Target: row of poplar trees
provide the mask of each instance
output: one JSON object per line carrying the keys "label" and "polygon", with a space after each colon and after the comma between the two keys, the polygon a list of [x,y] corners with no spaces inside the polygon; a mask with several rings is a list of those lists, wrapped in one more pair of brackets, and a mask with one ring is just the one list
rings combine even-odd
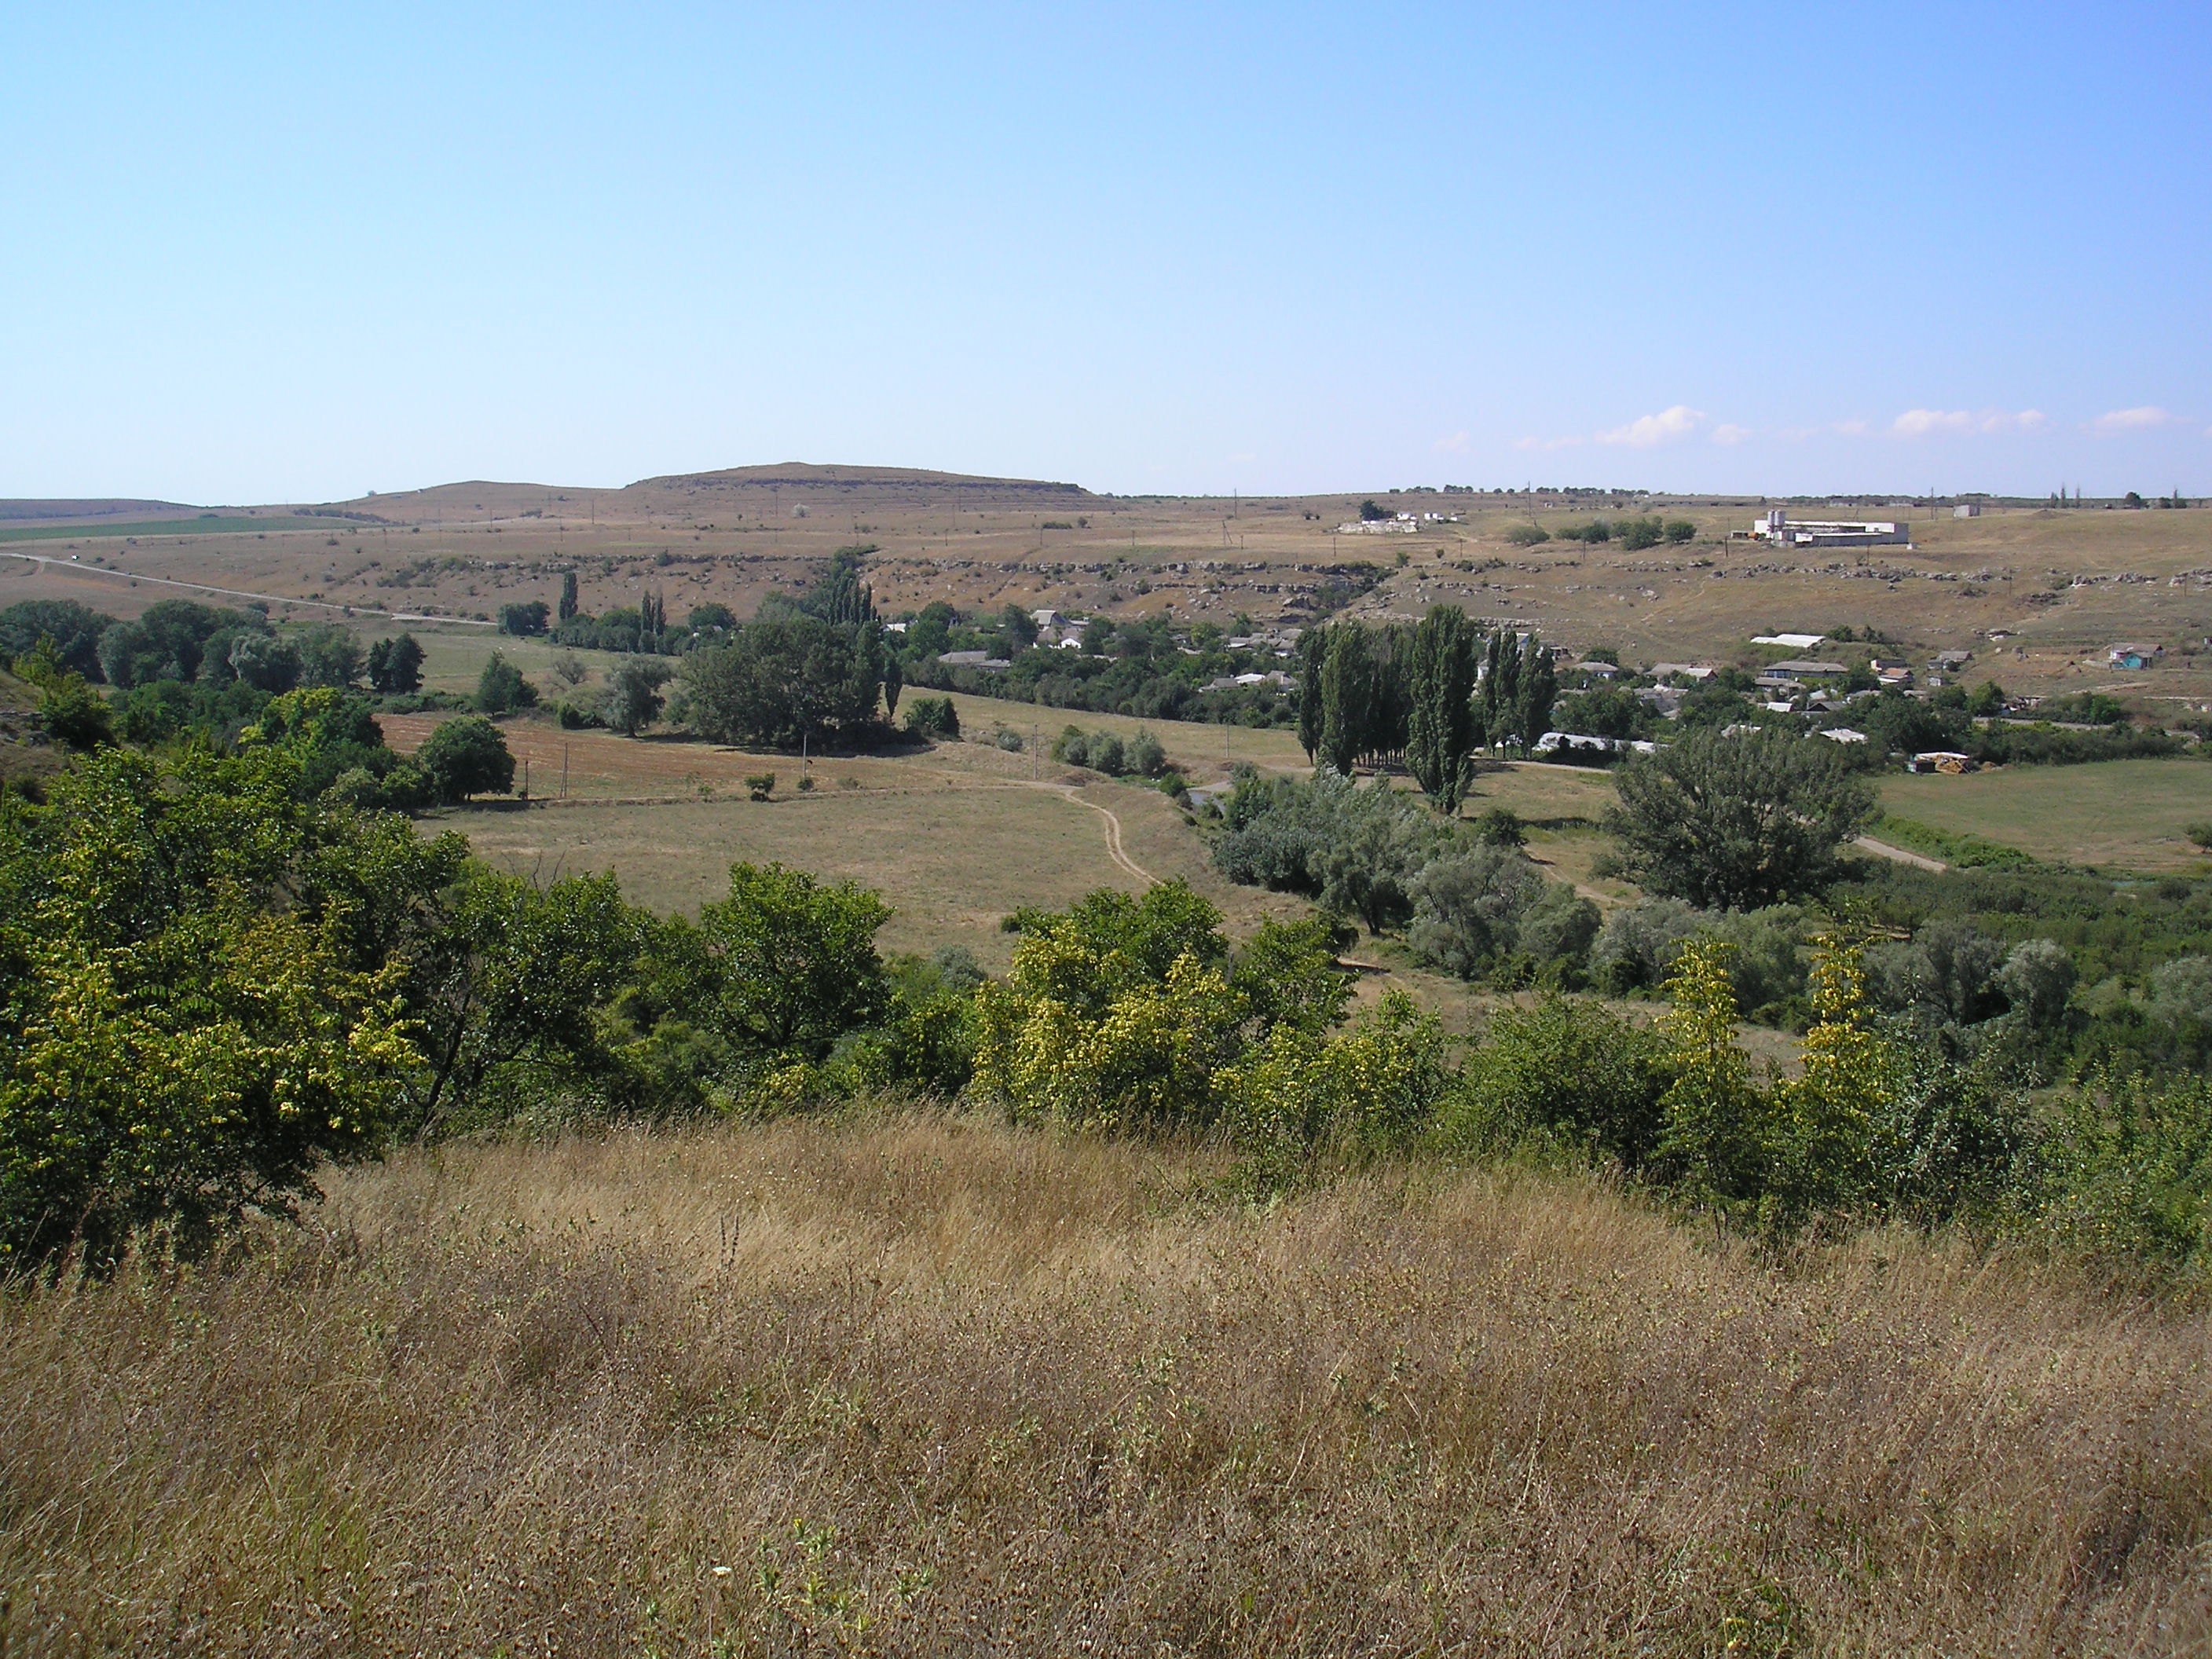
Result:
{"label": "row of poplar trees", "polygon": [[1310,759],[1347,775],[1362,762],[1373,766],[1397,755],[1440,811],[1455,815],[1468,784],[1470,758],[1478,747],[1516,749],[1522,753],[1547,729],[1557,693],[1553,659],[1536,635],[1504,628],[1485,634],[1457,607],[1438,605],[1416,627],[1341,622],[1309,631],[1303,638],[1299,736]]}

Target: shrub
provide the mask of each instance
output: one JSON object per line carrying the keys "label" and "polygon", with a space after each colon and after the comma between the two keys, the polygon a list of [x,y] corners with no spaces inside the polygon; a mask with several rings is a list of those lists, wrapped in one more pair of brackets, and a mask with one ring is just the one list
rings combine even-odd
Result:
{"label": "shrub", "polygon": [[1688,544],[1697,537],[1697,527],[1693,522],[1685,520],[1673,520],[1667,522],[1664,526],[1665,538],[1670,544]]}
{"label": "shrub", "polygon": [[1496,1155],[1533,1133],[1635,1169],[1656,1146],[1662,1125],[1660,1102],[1668,1085],[1664,1046],[1653,1031],[1618,1018],[1595,1002],[1552,994],[1528,1009],[1504,1008],[1493,1015],[1457,1089],[1440,1113],[1436,1133],[1440,1146],[1460,1156]]}
{"label": "shrub", "polygon": [[772,772],[745,775],[743,780],[751,800],[760,802],[769,800],[776,781],[776,775]]}
{"label": "shrub", "polygon": [[1512,526],[1504,533],[1504,539],[1511,545],[1521,547],[1531,547],[1547,543],[1552,539],[1551,533],[1534,523]]}
{"label": "shrub", "polygon": [[1501,805],[1490,808],[1474,821],[1470,830],[1476,840],[1488,846],[1519,848],[1526,844],[1526,836],[1522,821],[1514,809]]}
{"label": "shrub", "polygon": [[1159,739],[1150,732],[1140,728],[1126,745],[1124,757],[1127,769],[1149,778],[1159,776],[1166,767],[1165,751]]}
{"label": "shrub", "polygon": [[960,735],[960,725],[956,706],[950,697],[917,696],[908,700],[903,723],[903,730],[910,735],[927,739],[957,740]]}
{"label": "shrub", "polygon": [[1466,979],[1478,978],[1516,957],[1540,969],[1577,969],[1600,926],[1596,908],[1564,884],[1551,882],[1516,849],[1478,844],[1447,854],[1425,866],[1413,883],[1413,918],[1407,938],[1419,958]]}

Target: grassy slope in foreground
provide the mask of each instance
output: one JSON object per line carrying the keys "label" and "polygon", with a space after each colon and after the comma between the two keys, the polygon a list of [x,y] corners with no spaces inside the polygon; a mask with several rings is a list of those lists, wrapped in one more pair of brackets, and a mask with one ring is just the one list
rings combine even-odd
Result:
{"label": "grassy slope in foreground", "polygon": [[19,1291],[0,1310],[0,1389],[10,1401],[0,1585],[24,1650],[190,1645],[201,1651],[707,1652],[709,1632],[735,1651],[1355,1653],[2181,1652],[2203,1639],[2212,1392],[2203,1311],[2113,1304],[1904,1236],[1876,1237],[1779,1272],[1702,1243],[1588,1181],[1351,1180],[1263,1213],[1165,1198],[1207,1189],[1204,1154],[922,1120],[452,1148],[339,1176],[324,1211],[220,1270]]}

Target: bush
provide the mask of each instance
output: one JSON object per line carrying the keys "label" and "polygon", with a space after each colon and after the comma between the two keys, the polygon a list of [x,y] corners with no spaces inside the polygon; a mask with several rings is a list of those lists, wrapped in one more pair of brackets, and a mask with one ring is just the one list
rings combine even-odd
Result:
{"label": "bush", "polygon": [[1340,914],[1359,916],[1375,933],[1404,921],[1413,913],[1412,884],[1417,874],[1449,841],[1453,831],[1402,793],[1387,787],[1356,788],[1348,780],[1326,770],[1310,784],[1245,773],[1224,806],[1231,830],[1215,846],[1216,866],[1237,883],[1306,894]]}
{"label": "bush", "polygon": [[1667,540],[1673,544],[1686,544],[1697,537],[1697,527],[1693,522],[1684,520],[1672,520],[1664,525],[1664,534]]}
{"label": "bush", "polygon": [[1519,850],[1479,844],[1447,854],[1425,866],[1413,883],[1413,917],[1407,939],[1419,959],[1468,980],[1481,977],[1512,963],[1523,969],[1558,975],[1577,971],[1600,926],[1597,910],[1565,884],[1551,882]]}
{"label": "bush", "polygon": [[1636,1169],[1656,1146],[1662,1123],[1659,1103],[1669,1083],[1664,1046],[1654,1032],[1614,1017],[1596,1003],[1554,994],[1543,998],[1531,1009],[1503,1008],[1494,1015],[1457,1088],[1439,1114],[1436,1136],[1443,1149],[1460,1156],[1494,1156],[1533,1133]]}
{"label": "bush", "polygon": [[1531,547],[1547,543],[1552,539],[1551,534],[1539,525],[1532,524],[1511,526],[1504,534],[1504,538],[1508,544],[1518,547]]}
{"label": "bush", "polygon": [[1164,749],[1158,738],[1148,731],[1140,728],[1127,744],[1125,751],[1125,763],[1128,770],[1149,778],[1157,778],[1164,771],[1167,763]]}
{"label": "bush", "polygon": [[957,739],[960,735],[960,725],[956,705],[950,697],[916,696],[908,700],[903,723],[903,730],[911,736],[950,741]]}
{"label": "bush", "polygon": [[770,800],[776,781],[776,775],[770,772],[756,775],[747,775],[743,780],[751,800],[757,802]]}

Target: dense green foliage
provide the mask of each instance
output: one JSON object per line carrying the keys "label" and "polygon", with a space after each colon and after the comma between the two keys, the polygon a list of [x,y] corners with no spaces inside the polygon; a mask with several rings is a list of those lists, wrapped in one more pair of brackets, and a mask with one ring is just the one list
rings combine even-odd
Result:
{"label": "dense green foliage", "polygon": [[858,742],[884,730],[885,684],[890,656],[878,623],[833,624],[806,615],[783,620],[757,620],[736,629],[724,643],[703,646],[684,658],[682,674],[689,719],[702,733],[715,742],[793,750],[832,738]]}
{"label": "dense green foliage", "polygon": [[1875,809],[1871,788],[1852,775],[1836,745],[1774,730],[1734,733],[1699,729],[1651,755],[1634,757],[1616,775],[1620,803],[1608,823],[1625,847],[1624,863],[1649,890],[1711,908],[1753,908],[1820,892],[1840,874],[1839,848],[1869,821]]}

